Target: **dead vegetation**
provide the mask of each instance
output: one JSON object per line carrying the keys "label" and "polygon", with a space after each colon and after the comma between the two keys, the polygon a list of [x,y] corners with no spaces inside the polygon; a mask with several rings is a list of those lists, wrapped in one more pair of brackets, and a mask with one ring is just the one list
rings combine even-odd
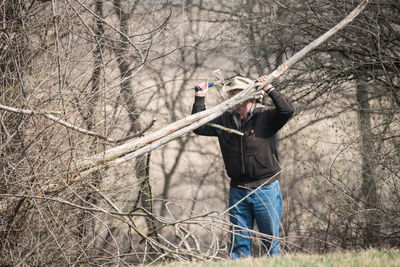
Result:
{"label": "dead vegetation", "polygon": [[[338,249],[399,246],[399,95],[400,22],[395,10],[400,10],[396,1],[371,2],[359,17],[330,40],[316,48],[284,74],[273,72],[283,70],[286,62],[302,48],[333,27],[355,8],[355,3],[334,1],[329,3],[306,1],[286,3],[248,0],[234,5],[229,1],[161,1],[156,4],[148,1],[95,0],[19,1],[0,1],[0,118],[1,148],[0,169],[0,265],[72,265],[89,264],[126,265],[167,261],[218,260],[227,258],[229,227],[226,215],[226,195],[228,182],[216,143],[212,138],[194,138],[190,131],[233,103],[229,101],[218,107],[223,98],[216,89],[207,101],[210,113],[188,118],[193,98],[193,86],[199,81],[211,78],[211,69],[223,68],[228,76],[239,73],[253,78],[269,72],[276,88],[290,97],[296,107],[296,116],[282,132],[280,147],[283,170],[280,175],[285,201],[281,241],[285,251],[325,252]],[[255,247],[259,247],[261,235],[254,231]]]}

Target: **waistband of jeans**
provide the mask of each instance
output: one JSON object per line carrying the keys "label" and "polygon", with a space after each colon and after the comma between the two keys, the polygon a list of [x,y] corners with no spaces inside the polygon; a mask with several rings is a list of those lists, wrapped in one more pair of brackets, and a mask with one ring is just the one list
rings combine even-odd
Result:
{"label": "waistband of jeans", "polygon": [[233,187],[247,188],[252,189],[256,188],[262,185],[267,185],[277,180],[278,180],[278,175],[273,175],[275,176],[265,178],[258,180],[246,183],[235,183],[231,181],[230,185]]}

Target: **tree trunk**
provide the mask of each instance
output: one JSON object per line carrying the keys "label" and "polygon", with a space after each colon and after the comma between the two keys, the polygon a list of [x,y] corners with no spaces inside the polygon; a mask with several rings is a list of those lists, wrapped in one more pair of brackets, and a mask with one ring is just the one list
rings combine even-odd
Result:
{"label": "tree trunk", "polygon": [[[103,65],[102,56],[104,44],[103,37],[105,33],[102,19],[103,17],[103,0],[96,0],[95,5],[95,11],[99,18],[95,18],[95,24],[94,29],[96,45],[92,52],[93,56],[93,71],[91,79],[92,84],[90,93],[87,96],[88,100],[86,105],[82,109],[80,104],[78,105],[79,111],[89,131],[93,130],[93,129],[96,124],[96,116],[95,111],[98,104],[100,86],[101,82]],[[95,220],[91,215],[84,211],[78,216],[78,235],[82,240],[82,244],[88,244],[91,242],[84,242],[84,240],[93,238],[95,229]],[[92,185],[96,187],[100,184],[100,171],[95,171],[90,176],[90,181],[92,181]],[[90,153],[99,153],[98,144],[98,139],[93,137],[90,146]],[[88,192],[84,197],[85,201],[96,205],[97,201],[92,192]]]}
{"label": "tree trunk", "polygon": [[[126,35],[120,34],[120,41],[119,45],[115,51],[120,72],[121,78],[121,94],[126,103],[126,106],[128,110],[128,114],[131,125],[128,135],[133,133],[137,133],[141,131],[141,127],[139,123],[139,114],[134,95],[132,85],[132,70],[130,66],[132,62],[130,58],[128,41]],[[135,168],[136,172],[136,177],[139,182],[139,191],[138,195],[143,208],[151,212],[153,207],[152,200],[151,187],[149,177],[149,167],[150,151],[144,155],[136,158]],[[114,5],[116,8],[119,19],[121,32],[125,34],[128,33],[128,21],[132,12],[126,12],[122,6],[120,0],[115,0]],[[150,218],[146,217],[146,220],[148,231],[151,232],[155,229],[155,225]]]}
{"label": "tree trunk", "polygon": [[361,177],[362,181],[361,192],[361,198],[365,204],[365,222],[366,224],[364,230],[364,245],[367,247],[371,245],[377,241],[376,238],[378,236],[379,228],[377,224],[377,218],[368,210],[376,208],[378,203],[376,183],[373,169],[374,147],[373,149],[374,139],[371,128],[370,113],[370,105],[368,100],[369,96],[368,91],[367,82],[363,81],[357,81],[356,98],[359,106],[358,113],[361,148],[360,147],[361,159]]}

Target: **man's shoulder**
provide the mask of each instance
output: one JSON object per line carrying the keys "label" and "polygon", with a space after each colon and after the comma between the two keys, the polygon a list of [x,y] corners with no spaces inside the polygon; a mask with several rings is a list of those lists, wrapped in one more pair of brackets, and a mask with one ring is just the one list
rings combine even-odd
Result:
{"label": "man's shoulder", "polygon": [[256,105],[253,112],[256,113],[260,113],[271,110],[272,108],[259,103],[256,103]]}

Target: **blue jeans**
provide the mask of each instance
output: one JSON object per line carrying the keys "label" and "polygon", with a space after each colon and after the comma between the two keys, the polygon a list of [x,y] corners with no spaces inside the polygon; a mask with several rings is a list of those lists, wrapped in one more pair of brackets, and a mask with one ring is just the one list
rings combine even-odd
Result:
{"label": "blue jeans", "polygon": [[[254,220],[256,221],[260,233],[266,234],[270,236],[279,237],[279,229],[282,211],[282,197],[279,182],[278,180],[261,187],[254,192],[249,197],[245,198],[253,189],[231,187],[229,194],[229,207],[235,206],[229,210],[230,221],[234,227],[231,226],[231,236],[230,255],[232,259],[247,257],[252,255],[252,240],[251,233],[245,229],[253,230]],[[262,239],[266,252],[271,256],[280,255],[280,244],[278,240],[264,237]]]}

